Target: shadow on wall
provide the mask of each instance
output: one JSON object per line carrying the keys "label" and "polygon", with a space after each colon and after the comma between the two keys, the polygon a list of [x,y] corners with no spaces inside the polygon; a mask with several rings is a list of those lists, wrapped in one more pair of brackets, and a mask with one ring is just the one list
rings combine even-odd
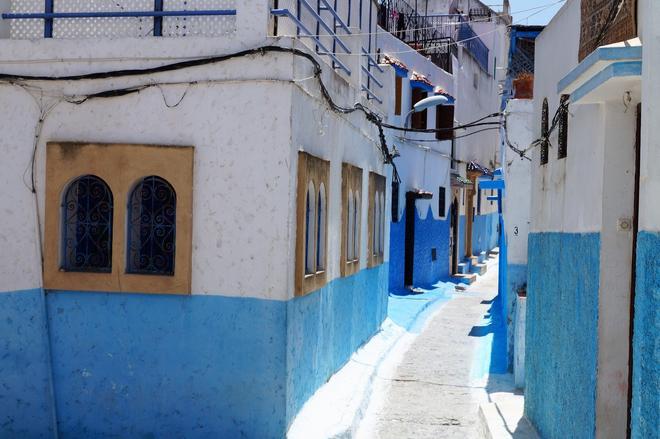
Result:
{"label": "shadow on wall", "polygon": [[473,377],[481,377],[487,374],[504,374],[508,372],[506,328],[505,323],[502,317],[502,302],[500,295],[488,301],[482,301],[481,303],[491,305],[488,311],[483,317],[481,325],[472,327],[468,335],[472,337],[477,337],[482,338],[481,343],[475,363],[473,367]]}

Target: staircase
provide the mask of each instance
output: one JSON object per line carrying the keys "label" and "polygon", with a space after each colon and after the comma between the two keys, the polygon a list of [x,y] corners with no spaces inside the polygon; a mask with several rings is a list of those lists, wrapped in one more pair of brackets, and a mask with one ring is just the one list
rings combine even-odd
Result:
{"label": "staircase", "polygon": [[457,283],[461,283],[469,285],[475,282],[477,278],[477,275],[484,275],[487,271],[487,264],[486,262],[488,258],[493,257],[499,254],[499,248],[494,248],[487,253],[482,251],[479,255],[464,259],[464,261],[458,264],[457,273],[451,276],[451,280]]}

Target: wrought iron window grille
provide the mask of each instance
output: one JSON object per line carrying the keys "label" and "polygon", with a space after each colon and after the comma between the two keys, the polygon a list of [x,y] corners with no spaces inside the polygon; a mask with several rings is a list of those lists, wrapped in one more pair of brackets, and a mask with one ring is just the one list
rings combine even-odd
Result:
{"label": "wrought iron window grille", "polygon": [[113,211],[113,195],[108,185],[99,177],[92,175],[83,175],[69,184],[63,197],[62,210],[62,259],[61,270],[71,272],[88,272],[109,273],[112,269],[112,233]]}
{"label": "wrought iron window grille", "polygon": [[128,226],[127,273],[173,276],[175,267],[176,219],[176,194],[174,188],[165,180],[157,176],[149,176],[142,179],[130,193],[128,209]]}

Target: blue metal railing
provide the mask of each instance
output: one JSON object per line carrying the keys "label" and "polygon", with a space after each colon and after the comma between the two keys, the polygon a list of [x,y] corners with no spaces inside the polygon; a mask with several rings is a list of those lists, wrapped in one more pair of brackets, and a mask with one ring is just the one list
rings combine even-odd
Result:
{"label": "blue metal railing", "polygon": [[459,24],[458,40],[470,53],[485,72],[489,72],[488,62],[489,54],[489,50],[480,38],[476,34],[470,25],[465,22]]}
{"label": "blue metal railing", "polygon": [[[337,34],[338,29],[342,30],[347,34],[351,34],[348,24],[343,20],[334,7],[330,4],[328,0],[318,0],[316,9],[306,0],[297,0],[297,9],[295,14],[288,9],[280,8],[271,10],[272,15],[278,17],[286,17],[292,20],[296,27],[298,36],[312,39],[316,45],[318,54],[328,56],[332,61],[333,67],[343,70],[347,75],[351,75],[351,71],[337,56],[337,46],[347,54],[351,54],[350,50]],[[302,11],[303,9],[311,16],[316,25],[316,32],[312,32],[304,23],[302,17]],[[332,40],[332,49],[328,48],[321,40],[320,29],[323,29]],[[328,12],[332,17],[332,25],[328,24],[320,15],[321,12]]]}
{"label": "blue metal railing", "polygon": [[367,78],[366,85],[363,84],[361,88],[366,94],[368,99],[373,99],[382,104],[383,102],[371,89],[371,82],[375,83],[379,88],[383,88],[384,86],[382,82],[376,78],[376,77],[372,72],[372,67],[379,71],[380,73],[384,73],[384,70],[379,66],[377,62],[371,54],[363,46],[361,49],[362,55],[367,61],[367,66],[361,66],[361,70],[363,71]]}
{"label": "blue metal railing", "polygon": [[150,11],[109,11],[67,12],[54,12],[55,0],[45,0],[44,13],[4,13],[1,15],[2,19],[11,20],[16,20],[39,19],[44,20],[44,38],[53,38],[53,24],[55,19],[98,18],[123,18],[154,17],[154,36],[162,36],[162,21],[163,17],[197,16],[235,16],[237,13],[236,9],[200,10],[187,10],[163,11],[163,0],[155,0],[154,5],[154,10]]}
{"label": "blue metal railing", "polygon": [[[271,14],[277,17],[286,17],[292,20],[296,26],[298,31],[303,33],[305,37],[311,38],[315,43],[319,47],[323,50],[322,54],[329,56],[335,65],[346,72],[346,74],[351,75],[351,71],[332,51],[328,49],[318,37],[318,36],[309,30],[302,21],[297,18],[297,16],[287,9],[272,9]],[[337,35],[333,33],[333,39],[338,39]],[[349,50],[347,53],[351,53]]]}

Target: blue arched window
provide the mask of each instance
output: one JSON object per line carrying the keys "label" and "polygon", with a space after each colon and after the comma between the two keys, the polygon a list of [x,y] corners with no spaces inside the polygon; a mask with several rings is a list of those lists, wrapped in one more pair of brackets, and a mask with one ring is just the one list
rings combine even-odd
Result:
{"label": "blue arched window", "polygon": [[127,272],[135,274],[174,275],[176,231],[176,194],[174,188],[165,180],[157,176],[148,176],[139,181],[131,193],[128,202],[128,227]]}
{"label": "blue arched window", "polygon": [[108,185],[99,177],[92,175],[85,175],[77,178],[68,185],[62,201],[63,234],[62,251],[62,267],[63,271],[80,272],[112,272],[112,242],[113,198],[112,193]]}

